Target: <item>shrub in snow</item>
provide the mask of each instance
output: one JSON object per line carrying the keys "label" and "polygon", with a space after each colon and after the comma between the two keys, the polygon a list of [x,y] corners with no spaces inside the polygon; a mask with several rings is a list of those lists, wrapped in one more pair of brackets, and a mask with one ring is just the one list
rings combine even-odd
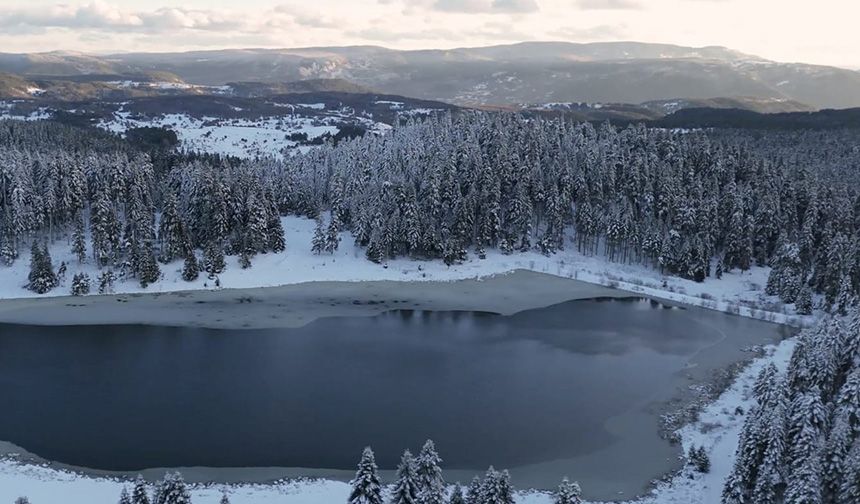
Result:
{"label": "shrub in snow", "polygon": [[90,277],[86,274],[82,273],[74,274],[71,290],[71,294],[74,296],[82,296],[90,294],[91,284]]}

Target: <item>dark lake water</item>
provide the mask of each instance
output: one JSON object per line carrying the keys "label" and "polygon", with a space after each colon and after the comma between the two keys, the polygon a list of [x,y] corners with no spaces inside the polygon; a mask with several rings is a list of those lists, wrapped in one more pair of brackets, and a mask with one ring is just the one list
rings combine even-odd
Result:
{"label": "dark lake water", "polygon": [[688,373],[706,373],[742,357],[741,347],[778,339],[778,326],[701,310],[682,310],[639,299],[574,301],[508,316],[481,313],[396,311],[373,317],[325,318],[298,329],[233,331],[145,326],[98,326],[52,327],[0,325],[0,437],[48,459],[91,468],[114,470],[185,466],[253,467],[258,466],[352,469],[363,446],[372,445],[382,468],[394,468],[404,447],[417,450],[426,438],[434,438],[448,469],[483,469],[490,465],[521,469],[523,481],[548,485],[565,473],[581,480],[611,470],[620,479],[656,477],[676,450],[657,437],[654,403],[669,399],[689,385]]}

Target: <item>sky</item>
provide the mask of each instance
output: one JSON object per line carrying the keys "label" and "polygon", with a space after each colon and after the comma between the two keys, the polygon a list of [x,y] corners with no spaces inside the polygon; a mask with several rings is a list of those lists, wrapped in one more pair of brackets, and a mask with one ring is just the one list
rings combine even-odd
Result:
{"label": "sky", "polygon": [[540,40],[591,42],[626,40],[696,46],[719,45],[778,61],[823,64],[860,69],[860,30],[855,26],[860,16],[860,3],[856,0],[331,0],[60,0],[0,0],[0,52],[34,52],[68,50],[101,53],[133,51],[168,52],[190,50],[251,47],[296,47],[338,45],[377,45],[398,49],[451,48]]}

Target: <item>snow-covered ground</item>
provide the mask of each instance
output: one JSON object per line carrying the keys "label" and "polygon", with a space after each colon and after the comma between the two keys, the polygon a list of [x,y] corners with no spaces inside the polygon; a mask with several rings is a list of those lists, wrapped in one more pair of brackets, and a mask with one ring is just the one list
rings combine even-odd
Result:
{"label": "snow-covered ground", "polygon": [[[304,117],[294,111],[291,115],[253,119],[230,119],[211,117],[196,118],[185,114],[166,114],[150,118],[132,117],[129,112],[121,110],[114,114],[114,119],[102,121],[97,126],[121,134],[129,129],[143,127],[166,127],[175,131],[183,149],[187,150],[221,154],[239,157],[280,156],[286,151],[297,148],[299,143],[289,140],[291,134],[306,134],[309,141],[328,133],[334,137],[340,130],[335,124],[338,120],[334,118],[320,118]],[[381,127],[369,120],[367,126],[378,131]]]}
{"label": "snow-covered ground", "polygon": [[[679,433],[685,452],[692,446],[704,446],[711,459],[711,471],[704,475],[687,468],[667,481],[659,484],[650,494],[628,504],[718,504],[723,483],[733,466],[735,449],[745,416],[736,414],[737,407],[749,412],[752,403],[752,389],[758,374],[770,361],[783,370],[787,365],[796,342],[792,339],[767,348],[765,356],[756,360],[740,373],[734,384],[700,414],[698,421],[681,429]],[[33,504],[108,504],[116,501],[125,482],[113,479],[89,477],[45,466],[21,464],[10,459],[0,461],[0,502],[12,502],[19,496],[26,495]],[[327,504],[347,502],[349,487],[346,483],[326,480],[298,480],[261,484],[235,485],[227,488],[232,504],[269,504],[277,502],[287,504]],[[192,498],[196,504],[217,503],[225,486],[221,485],[193,485]],[[517,502],[521,504],[551,504],[551,494],[535,491],[524,491],[517,494]]]}
{"label": "snow-covered ground", "polygon": [[[783,305],[763,292],[770,269],[755,267],[746,272],[725,273],[720,280],[711,278],[701,283],[661,274],[656,270],[640,265],[610,263],[603,257],[583,256],[570,244],[566,250],[549,257],[535,252],[506,255],[494,250],[488,251],[485,259],[479,259],[473,254],[462,264],[447,267],[442,261],[423,261],[401,258],[379,265],[366,260],[363,249],[356,247],[349,233],[343,233],[339,250],[333,254],[313,255],[310,250],[315,221],[296,217],[283,217],[282,221],[286,236],[287,250],[281,253],[257,255],[250,270],[241,270],[236,257],[227,257],[228,268],[220,277],[222,288],[269,287],[316,281],[357,281],[380,280],[407,281],[448,281],[492,276],[518,270],[529,270],[617,288],[639,294],[771,321],[800,325],[813,319],[795,316],[792,307]],[[181,279],[182,260],[161,267],[163,276],[160,281],[143,290],[134,279],[117,282],[115,293],[166,292],[212,288],[214,283],[203,276],[195,282],[186,282]],[[60,239],[49,245],[55,269],[64,261],[68,267],[64,283],[44,296],[63,296],[69,294],[70,280],[77,272],[87,273],[94,281],[99,271],[92,263],[79,264],[72,253],[68,239]],[[22,257],[11,267],[0,267],[0,298],[40,297],[24,288],[29,270],[28,246],[22,246]]]}

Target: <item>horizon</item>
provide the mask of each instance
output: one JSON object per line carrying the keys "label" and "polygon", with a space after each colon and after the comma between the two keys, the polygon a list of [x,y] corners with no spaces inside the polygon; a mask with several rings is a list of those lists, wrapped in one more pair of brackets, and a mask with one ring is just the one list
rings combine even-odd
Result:
{"label": "horizon", "polygon": [[151,4],[142,0],[71,0],[64,4],[55,0],[9,0],[0,10],[0,45],[5,53],[32,54],[65,51],[97,55],[131,53],[165,53],[254,49],[291,49],[333,47],[375,46],[398,51],[473,48],[531,42],[563,42],[576,44],[631,42],[701,48],[718,46],[777,62],[833,66],[855,70],[860,69],[860,56],[852,48],[860,46],[860,33],[851,26],[860,8],[840,0],[822,0],[813,8],[807,4],[786,5],[778,0],[760,0],[754,4],[740,0],[426,0],[361,0],[344,5],[336,0],[319,0],[313,8],[295,0],[248,0],[238,9],[225,0],[163,1]]}
{"label": "horizon", "polygon": [[831,67],[860,72],[860,65],[832,65],[803,61],[772,60],[755,53],[750,53],[725,45],[711,45],[689,46],[668,42],[646,42],[634,40],[612,40],[593,42],[580,42],[561,40],[523,40],[523,41],[492,44],[481,44],[439,48],[430,47],[405,49],[382,44],[364,44],[289,46],[268,47],[262,46],[237,46],[176,50],[146,50],[142,51],[126,50],[100,51],[64,49],[55,49],[40,51],[26,51],[22,52],[0,51],[0,54],[19,55],[77,54],[100,57],[108,57],[114,55],[141,54],[186,54],[212,52],[237,51],[292,51],[361,48],[374,48],[397,52],[447,51],[470,50],[531,44],[566,44],[583,46],[596,45],[633,44],[661,46],[669,46],[690,49],[721,49],[737,53],[755,59],[760,59],[781,64],[800,64],[818,66]]}

